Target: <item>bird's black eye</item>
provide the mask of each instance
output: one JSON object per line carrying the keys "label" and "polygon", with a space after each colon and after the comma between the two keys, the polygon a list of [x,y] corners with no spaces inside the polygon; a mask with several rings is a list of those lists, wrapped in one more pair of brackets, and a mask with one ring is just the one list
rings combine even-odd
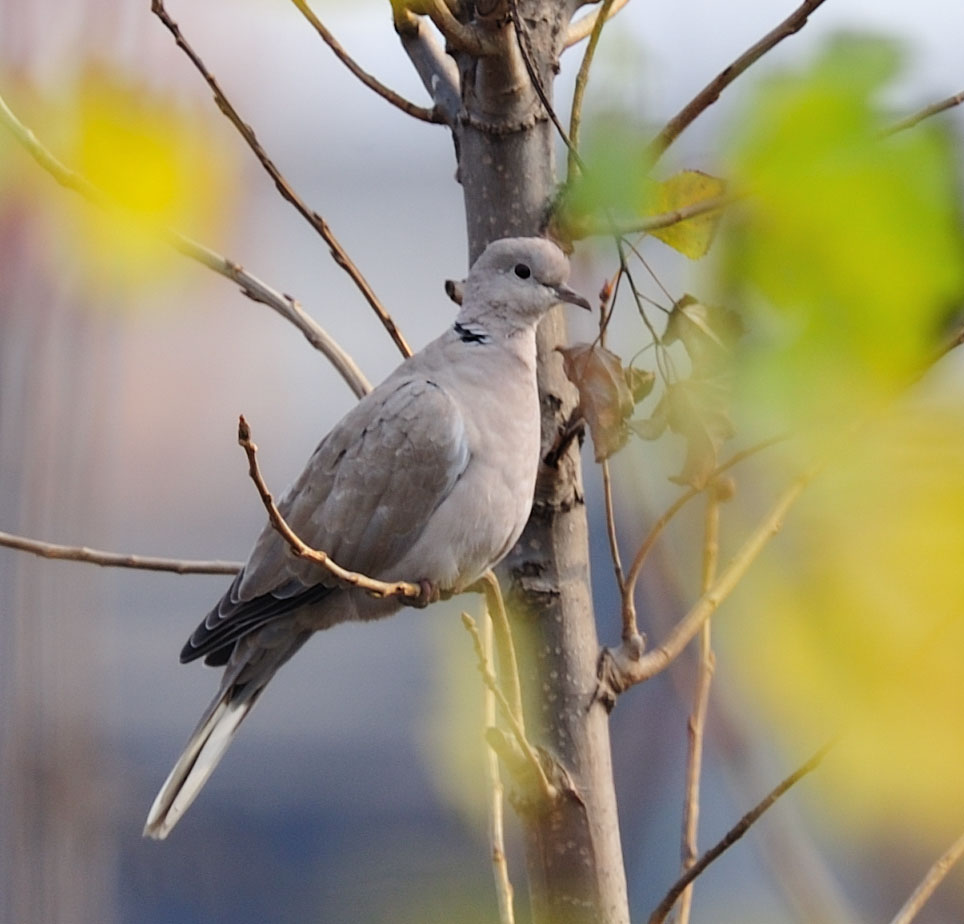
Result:
{"label": "bird's black eye", "polygon": [[517,276],[522,279],[530,278],[531,272],[530,268],[525,264],[521,263],[514,266],[514,271]]}

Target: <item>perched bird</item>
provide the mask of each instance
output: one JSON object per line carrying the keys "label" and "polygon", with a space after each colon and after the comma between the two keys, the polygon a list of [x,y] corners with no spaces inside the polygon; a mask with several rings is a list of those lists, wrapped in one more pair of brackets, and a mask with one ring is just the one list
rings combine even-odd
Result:
{"label": "perched bird", "polygon": [[[279,500],[279,509],[296,534],[311,547],[325,551],[341,566],[381,580],[417,582],[437,596],[461,592],[506,555],[521,534],[532,504],[540,450],[540,413],[536,379],[535,327],[552,306],[564,301],[588,309],[590,304],[567,286],[568,260],[555,244],[541,238],[507,238],[492,242],[475,262],[460,289],[461,307],[454,326],[407,360],[351,410],[318,445],[302,473]],[[322,566],[292,556],[283,538],[268,523],[243,568],[182,649],[182,663],[203,657],[208,665],[226,666],[220,687],[150,809],[143,834],[163,840],[195,798],[273,675],[314,632],[348,620],[368,620],[391,615],[404,605],[398,598],[377,598],[361,590],[340,585]]]}

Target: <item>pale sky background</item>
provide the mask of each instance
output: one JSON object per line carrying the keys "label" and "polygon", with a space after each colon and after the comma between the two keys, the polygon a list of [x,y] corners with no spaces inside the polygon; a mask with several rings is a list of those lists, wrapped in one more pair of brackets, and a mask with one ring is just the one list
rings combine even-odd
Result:
{"label": "pale sky background", "polygon": [[[98,357],[96,375],[52,348],[30,362],[30,374],[94,411],[98,439],[52,449],[42,475],[61,486],[89,470],[91,515],[63,523],[49,503],[42,518],[0,525],[46,539],[156,555],[243,559],[264,519],[234,437],[238,412],[251,422],[268,481],[278,490],[298,472],[314,445],[353,400],[345,385],[293,328],[207,271],[175,260],[146,293],[118,298],[85,290],[69,229],[56,210],[78,208],[67,191],[55,190],[26,215],[36,248],[13,283],[0,276],[0,312],[48,292],[68,305],[77,297]],[[471,653],[451,608],[404,614],[376,627],[343,627],[315,640],[279,675],[180,829],[161,848],[136,840],[150,800],[218,682],[214,671],[176,664],[181,644],[227,583],[221,578],[85,571],[84,566],[46,563],[66,583],[82,572],[95,589],[85,623],[94,640],[83,656],[96,677],[96,693],[75,703],[105,733],[136,796],[123,804],[140,814],[117,818],[118,839],[147,896],[154,857],[177,864],[178,836],[252,807],[255,815],[290,801],[297,809],[323,790],[336,801],[362,800],[375,842],[387,816],[405,809],[459,819],[444,790],[431,784],[438,753],[430,727],[450,691],[438,667],[440,652],[455,652],[471,675]],[[291,5],[280,1],[170,0],[169,10],[298,192],[326,218],[416,348],[438,333],[453,315],[441,282],[465,273],[465,237],[451,141],[445,129],[414,122],[374,96],[343,69]],[[33,107],[56,97],[90,58],[210,115],[228,174],[240,176],[243,191],[216,237],[203,239],[277,288],[296,296],[377,382],[399,361],[396,350],[313,231],[278,196],[144,0],[0,0],[0,91],[27,122]],[[772,0],[675,3],[633,0],[605,33],[586,110],[618,99],[658,126],[741,51],[791,11],[793,4]],[[847,28],[897,36],[908,48],[908,72],[891,99],[896,114],[964,89],[964,3],[828,0],[803,31],[780,46],[750,76],[806,58],[829,36]],[[678,795],[673,788],[646,818],[631,809],[636,789],[679,774],[683,740],[648,748],[637,742],[674,694],[665,682],[625,697],[613,725],[627,825],[623,836],[637,919],[647,910],[675,870]],[[322,2],[315,8],[350,53],[382,80],[422,104],[427,99],[391,28],[388,3]],[[707,824],[718,833],[788,769],[766,753],[729,759],[770,773],[743,793],[719,768],[709,784]],[[760,876],[762,861],[749,847],[718,877],[706,880],[704,915],[717,895],[741,916],[730,889],[734,869],[754,883],[743,910],[790,916]],[[739,103],[737,87],[685,134],[665,166],[715,169],[719,127]],[[604,548],[598,544],[594,576],[602,639],[612,641],[619,635]],[[0,346],[0,408],[14,406],[19,373],[9,341]],[[573,284],[592,298],[610,267],[577,254]],[[201,905],[154,904],[159,919],[175,922],[219,919]],[[642,475],[634,493],[648,495],[643,517],[661,509],[666,487]],[[856,894],[877,913],[883,900],[866,870],[856,870]],[[677,288],[690,276],[686,261],[668,254],[660,273]],[[580,52],[566,53],[555,97],[567,100]],[[121,887],[122,920],[149,920]],[[12,551],[0,550],[0,578],[18,566]],[[590,510],[599,496],[594,471],[587,474]],[[0,482],[0,510],[17,510],[13,500]],[[0,162],[22,155],[1,139]],[[647,590],[672,602],[673,587]],[[959,110],[946,117],[964,134]],[[836,845],[835,863],[851,863]],[[306,920],[289,910],[278,920]]]}

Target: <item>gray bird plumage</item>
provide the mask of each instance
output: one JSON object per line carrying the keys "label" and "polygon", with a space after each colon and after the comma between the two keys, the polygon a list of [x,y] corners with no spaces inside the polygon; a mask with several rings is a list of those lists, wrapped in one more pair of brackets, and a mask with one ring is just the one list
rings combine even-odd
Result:
{"label": "gray bird plumage", "polygon": [[[564,301],[588,308],[588,302],[566,287],[568,260],[554,244],[539,238],[508,238],[491,243],[475,263],[461,288],[462,304],[454,326],[406,361],[360,402],[322,439],[304,470],[279,501],[279,508],[294,531],[310,546],[325,551],[342,566],[385,581],[427,582],[442,594],[459,593],[504,557],[519,537],[530,512],[539,459],[540,418],[536,380],[535,326],[550,307]],[[402,607],[397,599],[377,599],[360,590],[339,586],[323,568],[290,555],[282,536],[267,524],[241,572],[189,639],[180,655],[183,663],[203,656],[208,664],[226,665],[221,685],[149,811],[144,834],[162,840],[193,801],[274,673],[314,632],[347,620],[368,620],[389,615]]]}

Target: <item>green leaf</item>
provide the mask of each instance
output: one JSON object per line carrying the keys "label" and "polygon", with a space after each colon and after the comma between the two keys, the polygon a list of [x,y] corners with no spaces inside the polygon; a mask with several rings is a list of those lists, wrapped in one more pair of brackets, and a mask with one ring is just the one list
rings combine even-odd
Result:
{"label": "green leaf", "polygon": [[822,427],[828,418],[857,413],[887,396],[919,369],[934,347],[943,316],[964,295],[964,251],[952,144],[937,123],[926,123],[888,138],[881,134],[887,121],[874,100],[884,82],[895,73],[899,57],[893,43],[839,38],[806,72],[785,74],[761,86],[750,103],[731,146],[730,161],[735,182],[752,193],[726,226],[720,279],[727,303],[745,308],[753,334],[739,361],[740,378],[747,398],[760,412],[781,418],[781,425],[808,421]]}

